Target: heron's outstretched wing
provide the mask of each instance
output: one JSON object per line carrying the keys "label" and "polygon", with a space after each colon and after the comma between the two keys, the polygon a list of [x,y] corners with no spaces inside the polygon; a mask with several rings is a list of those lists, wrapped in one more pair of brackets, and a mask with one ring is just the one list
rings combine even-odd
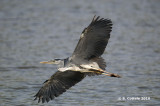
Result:
{"label": "heron's outstretched wing", "polygon": [[62,72],[58,71],[53,75],[52,75],[50,79],[46,80],[44,83],[44,85],[38,92],[35,96],[35,100],[38,99],[38,102],[42,101],[42,103],[47,102],[50,100],[55,99],[53,98],[57,97],[68,89],[73,86],[77,83],[81,81],[85,76],[86,75],[80,72],[72,71],[68,71]]}
{"label": "heron's outstretched wing", "polygon": [[104,18],[98,19],[101,17],[97,16],[99,17],[94,17],[92,21],[88,27],[86,28],[85,28],[80,37],[80,39],[72,55],[73,59],[75,56],[76,58],[87,59],[89,60],[95,57],[98,57],[102,55],[105,49],[107,44],[110,37],[110,33],[112,28],[112,24],[111,20],[107,19],[102,19]]}

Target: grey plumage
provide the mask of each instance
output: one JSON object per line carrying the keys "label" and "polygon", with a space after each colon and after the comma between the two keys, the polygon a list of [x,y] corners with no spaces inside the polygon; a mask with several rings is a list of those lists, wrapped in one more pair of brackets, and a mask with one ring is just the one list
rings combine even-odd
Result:
{"label": "grey plumage", "polygon": [[44,85],[35,96],[36,97],[35,100],[38,99],[38,102],[42,101],[43,104],[46,100],[47,103],[49,100],[55,99],[53,98],[57,97],[68,89],[73,86],[77,83],[81,81],[85,76],[85,74],[80,72],[71,71],[67,71],[63,72],[57,71],[56,73],[52,75],[50,79],[46,80],[44,83]]}
{"label": "grey plumage", "polygon": [[88,75],[89,76],[94,75],[98,75],[103,74],[114,77],[119,77],[114,74],[107,72],[104,71],[106,66],[106,64],[104,60],[101,56],[103,53],[110,37],[110,33],[112,28],[112,24],[111,20],[98,17],[95,16],[92,21],[87,28],[84,29],[80,37],[80,39],[71,57],[61,60],[58,59],[45,62],[40,62],[42,63],[57,64],[61,64],[56,73],[52,75],[49,79],[45,81],[43,86],[35,96],[35,100],[38,99],[38,102],[42,101],[42,103],[47,102],[57,97],[68,89],[74,85],[79,82]]}
{"label": "grey plumage", "polygon": [[85,59],[89,60],[95,57],[98,57],[102,55],[105,49],[107,44],[110,37],[111,27],[112,29],[112,24],[111,20],[107,19],[102,19],[104,18],[98,19],[101,17],[97,16],[99,17],[94,17],[92,21],[88,27],[84,29],[84,30],[81,35],[80,39],[74,51],[72,56],[75,56],[76,58]]}

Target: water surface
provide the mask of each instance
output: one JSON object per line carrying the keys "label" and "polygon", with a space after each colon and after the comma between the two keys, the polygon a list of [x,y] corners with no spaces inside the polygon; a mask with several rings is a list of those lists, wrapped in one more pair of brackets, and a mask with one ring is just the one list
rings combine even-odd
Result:
{"label": "water surface", "polygon": [[[100,15],[101,17],[113,19],[113,29],[109,43],[103,57],[107,62],[107,71],[122,75],[122,79],[112,78],[104,76],[88,77],[70,89],[65,93],[54,100],[44,105],[47,106],[53,106],[51,105],[60,106],[104,106],[102,105],[111,106],[133,106],[137,105],[142,106],[160,106],[160,72],[160,27],[160,6],[159,8],[160,2],[155,0],[136,0],[132,1],[120,0],[121,1],[113,0],[99,0],[95,1],[87,0],[70,0],[70,2],[65,0],[23,0],[1,0],[0,3],[0,106],[36,106],[38,105],[43,106],[43,104],[38,104],[37,101],[33,101],[33,97],[42,85],[42,83],[52,75],[57,70],[55,65],[49,65],[39,64],[40,61],[53,59],[54,58],[64,58],[71,55],[78,41],[81,32],[90,22],[94,15]],[[150,100],[119,100],[120,97],[150,97]]]}

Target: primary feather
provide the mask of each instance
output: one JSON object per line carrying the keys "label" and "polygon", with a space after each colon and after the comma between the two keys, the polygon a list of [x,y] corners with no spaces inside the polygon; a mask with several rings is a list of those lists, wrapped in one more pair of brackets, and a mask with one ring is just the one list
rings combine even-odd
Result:
{"label": "primary feather", "polygon": [[74,58],[78,58],[85,59],[89,60],[95,57],[98,57],[102,55],[105,49],[107,44],[110,37],[110,33],[112,28],[112,24],[111,20],[107,19],[102,19],[104,18],[99,19],[100,17],[95,18],[95,16],[92,21],[88,27],[84,29],[84,30],[81,35],[80,39],[72,55],[73,55]]}

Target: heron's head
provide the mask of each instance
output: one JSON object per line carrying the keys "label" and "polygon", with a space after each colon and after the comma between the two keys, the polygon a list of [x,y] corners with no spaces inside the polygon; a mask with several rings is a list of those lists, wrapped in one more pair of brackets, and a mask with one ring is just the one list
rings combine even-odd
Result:
{"label": "heron's head", "polygon": [[58,64],[63,60],[59,59],[53,59],[55,60],[43,61],[39,63],[46,64]]}

